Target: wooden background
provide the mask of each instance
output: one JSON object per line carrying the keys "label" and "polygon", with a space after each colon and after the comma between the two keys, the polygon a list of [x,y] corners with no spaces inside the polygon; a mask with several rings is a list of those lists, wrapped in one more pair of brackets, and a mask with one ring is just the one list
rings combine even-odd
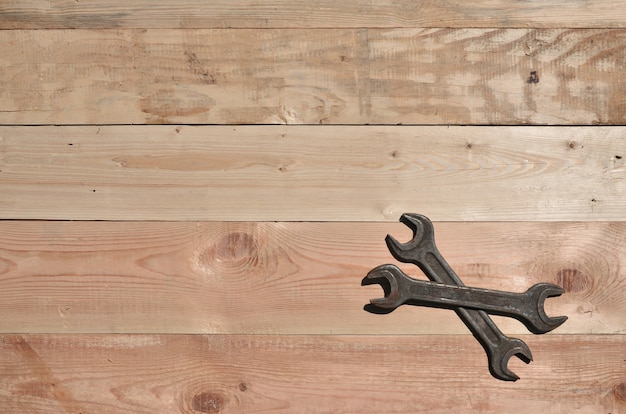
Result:
{"label": "wooden background", "polygon": [[[341,1],[157,0],[2,0],[0,8],[0,411],[10,413],[451,413],[624,413],[626,406],[626,1],[479,1],[353,0]],[[433,218],[440,250],[467,285],[521,292],[539,281],[558,283],[566,293],[545,303],[549,314],[570,316],[565,325],[544,336],[530,335],[518,321],[494,317],[504,332],[527,341],[535,359],[529,366],[514,358],[509,365],[522,379],[510,384],[491,378],[484,352],[452,311],[404,306],[388,315],[369,314],[362,307],[383,292],[378,286],[360,287],[361,278],[376,265],[394,262],[383,241],[388,232],[405,241],[411,233],[397,221],[403,212],[423,213]],[[405,272],[421,278],[418,269],[403,265]]]}

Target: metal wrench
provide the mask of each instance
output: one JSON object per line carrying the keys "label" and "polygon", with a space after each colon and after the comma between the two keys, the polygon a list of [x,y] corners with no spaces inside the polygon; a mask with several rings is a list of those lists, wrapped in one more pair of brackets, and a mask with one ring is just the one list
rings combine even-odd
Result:
{"label": "metal wrench", "polygon": [[521,321],[532,332],[536,334],[543,334],[556,328],[567,320],[567,316],[550,317],[545,313],[544,306],[545,298],[559,296],[563,293],[563,289],[559,286],[547,283],[538,283],[529,288],[526,292],[518,293],[444,284],[414,279],[405,274],[402,270],[392,264],[385,264],[371,270],[366,277],[370,283],[380,283],[383,279],[387,281],[389,285],[384,298],[371,299],[371,304],[380,308],[392,310],[406,303],[416,302],[420,305],[426,305],[453,309],[459,307],[479,309],[491,314],[501,315],[515,318]]}
{"label": "metal wrench", "polygon": [[[408,243],[401,243],[389,235],[385,238],[390,251],[395,258],[400,261],[417,265],[431,281],[451,285],[464,286],[460,279],[438,251],[434,239],[434,229],[431,221],[423,215],[411,214],[403,214],[399,220],[413,230],[413,237]],[[461,307],[457,307],[455,311],[487,352],[490,373],[496,378],[507,381],[515,381],[520,378],[507,367],[509,359],[515,355],[527,364],[532,360],[532,354],[526,343],[519,339],[508,337],[502,333],[485,311]]]}

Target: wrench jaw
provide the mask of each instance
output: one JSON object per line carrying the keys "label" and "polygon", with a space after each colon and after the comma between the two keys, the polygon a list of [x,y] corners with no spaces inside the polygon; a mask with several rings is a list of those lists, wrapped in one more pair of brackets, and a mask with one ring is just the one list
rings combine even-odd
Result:
{"label": "wrench jaw", "polygon": [[389,264],[385,264],[372,269],[365,277],[362,282],[362,285],[380,284],[384,291],[385,295],[383,298],[370,299],[370,304],[378,308],[389,310],[391,311],[402,305],[406,300],[401,292],[405,291],[399,286],[399,282],[403,274],[397,266]]}
{"label": "wrench jaw", "polygon": [[525,294],[529,297],[529,302],[537,305],[536,311],[531,314],[525,315],[525,320],[520,319],[533,334],[542,334],[553,330],[563,324],[569,318],[566,316],[551,317],[546,314],[544,307],[545,299],[552,297],[557,297],[562,295],[565,291],[560,286],[548,283],[538,283],[529,288]]}
{"label": "wrench jaw", "polygon": [[522,341],[516,338],[510,338],[507,342],[508,349],[500,347],[497,354],[493,355],[488,353],[489,367],[490,373],[496,378],[506,381],[517,381],[520,377],[517,375],[508,368],[508,363],[511,357],[516,356],[525,363],[528,364],[532,361],[532,354],[528,346]]}
{"label": "wrench jaw", "polygon": [[426,216],[410,213],[405,213],[400,217],[400,221],[412,230],[413,234],[411,240],[405,243],[400,242],[391,235],[387,235],[385,240],[389,250],[394,257],[401,262],[417,264],[420,260],[419,254],[423,249],[423,245],[430,242],[434,242],[433,234],[434,230],[432,223]]}

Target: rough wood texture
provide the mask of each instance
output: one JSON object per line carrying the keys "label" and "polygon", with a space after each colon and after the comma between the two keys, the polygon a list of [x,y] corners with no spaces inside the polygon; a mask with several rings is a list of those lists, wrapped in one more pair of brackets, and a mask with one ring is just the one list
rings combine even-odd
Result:
{"label": "rough wood texture", "polygon": [[125,0],[3,0],[0,4],[0,29],[31,28],[100,28],[123,27],[148,28],[258,28],[347,27],[469,27],[626,27],[626,4],[624,0],[605,1],[597,0],[575,1],[500,1],[480,0],[469,2],[454,0],[442,1],[390,0],[355,0],[349,1],[315,0],[268,1],[234,0],[133,0],[131,4]]}
{"label": "rough wood texture", "polygon": [[[626,0],[607,1],[417,0],[0,0],[0,371],[0,413],[435,413],[546,413],[618,414],[626,409]],[[494,318],[505,333],[528,341],[536,361],[527,366],[515,358],[509,365],[523,378],[513,385],[490,377],[485,353],[452,311],[404,306],[388,315],[367,313],[363,306],[383,293],[379,286],[360,286],[362,277],[376,265],[394,262],[383,241],[387,232],[408,240],[410,232],[395,220],[405,211],[424,213],[435,219],[438,247],[467,285],[521,292],[540,280],[562,285],[567,293],[545,303],[549,315],[569,315],[567,323],[548,335],[532,336],[517,320]],[[402,265],[407,274],[423,277],[415,266]]]}
{"label": "rough wood texture", "polygon": [[[405,306],[387,315],[370,314],[363,309],[370,299],[384,295],[379,285],[363,287],[359,284],[370,269],[383,263],[397,263],[388,252],[383,239],[388,232],[408,241],[411,232],[399,223],[236,223],[78,222],[13,221],[0,223],[0,331],[11,333],[187,333],[344,334],[469,333],[453,311]],[[436,223],[436,237],[442,253],[468,286],[523,292],[535,282],[552,282],[565,287],[565,295],[545,301],[548,315],[569,315],[569,320],[555,333],[626,333],[626,250],[626,223]],[[497,318],[505,333],[528,333],[519,321]],[[404,265],[406,273],[426,279],[417,268]]]}
{"label": "rough wood texture", "polygon": [[404,211],[416,211],[441,221],[467,220],[625,220],[626,203],[626,127],[553,128],[547,127],[302,127],[277,126],[241,127],[145,126],[51,127],[0,127],[0,217],[5,219],[134,220],[329,221],[396,221]]}
{"label": "rough wood texture", "polygon": [[511,361],[511,367],[524,378],[514,384],[495,380],[489,376],[483,351],[471,336],[346,336],[198,336],[144,335],[22,336],[3,336],[0,346],[0,403],[6,412],[53,413],[63,412],[74,413],[265,413],[285,412],[292,413],[469,413],[484,412],[513,413],[524,412],[597,414],[626,412],[626,363],[624,359],[626,336],[571,336],[523,337],[533,349],[535,360],[528,366],[517,360]]}
{"label": "rough wood texture", "polygon": [[624,69],[626,30],[510,29],[413,29],[235,30],[23,30],[1,32],[0,124],[132,124],[155,123],[216,124],[474,124],[626,124],[626,77]]}

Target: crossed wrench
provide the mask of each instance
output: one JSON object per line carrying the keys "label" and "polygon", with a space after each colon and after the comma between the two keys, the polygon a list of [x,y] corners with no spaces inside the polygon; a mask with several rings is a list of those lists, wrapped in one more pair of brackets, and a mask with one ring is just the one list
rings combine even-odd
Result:
{"label": "crossed wrench", "polygon": [[488,356],[489,370],[494,377],[502,380],[514,381],[520,378],[506,367],[509,360],[514,354],[527,364],[532,360],[531,350],[521,339],[506,337],[489,317],[488,313],[513,317],[523,322],[532,333],[545,333],[561,325],[568,318],[564,316],[551,318],[546,315],[543,306],[546,298],[562,295],[563,290],[560,286],[540,282],[523,293],[515,293],[466,287],[442,256],[435,245],[433,224],[426,216],[414,214],[403,214],[399,220],[413,230],[413,237],[408,243],[401,243],[389,235],[385,239],[391,253],[398,261],[416,264],[432,282],[411,279],[395,265],[382,265],[370,271],[363,281],[363,284],[379,283],[385,290],[385,298],[371,299],[371,304],[380,308],[391,310],[405,303],[423,304],[454,309],[459,316],[484,348]]}

